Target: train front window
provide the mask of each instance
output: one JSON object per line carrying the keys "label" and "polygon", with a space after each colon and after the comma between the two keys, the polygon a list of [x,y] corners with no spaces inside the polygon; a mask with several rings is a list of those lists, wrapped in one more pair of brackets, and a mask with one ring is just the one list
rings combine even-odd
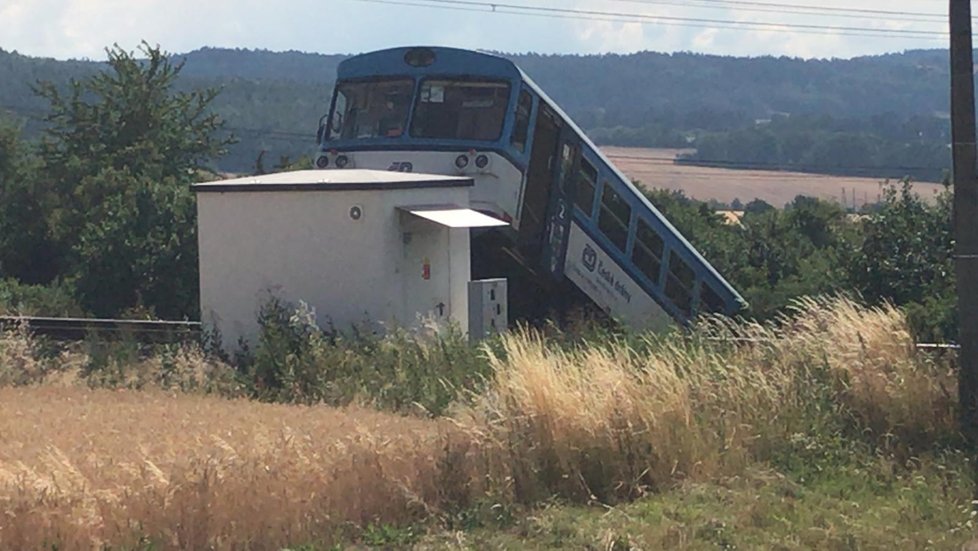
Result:
{"label": "train front window", "polygon": [[424,80],[422,84],[412,123],[411,132],[412,137],[427,138],[484,141],[495,141],[500,138],[506,114],[509,95],[509,84],[504,82],[430,80]]}
{"label": "train front window", "polygon": [[337,87],[335,104],[329,126],[330,139],[354,139],[386,137],[391,138],[400,136],[404,133],[412,99],[414,81],[410,79],[393,79],[395,80],[358,82],[340,82]]}

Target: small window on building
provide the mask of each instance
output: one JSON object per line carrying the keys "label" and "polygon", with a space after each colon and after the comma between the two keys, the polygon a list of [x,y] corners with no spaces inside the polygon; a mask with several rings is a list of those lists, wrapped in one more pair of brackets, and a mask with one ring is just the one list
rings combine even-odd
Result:
{"label": "small window on building", "polygon": [[628,235],[628,228],[631,212],[631,208],[621,195],[612,188],[609,182],[605,182],[603,189],[598,224],[600,229],[620,250],[625,251]]}
{"label": "small window on building", "polygon": [[720,296],[710,286],[703,284],[701,288],[700,296],[701,298],[701,310],[704,310],[708,313],[722,313],[724,310],[724,302]]}
{"label": "small window on building", "polygon": [[575,202],[580,209],[590,218],[593,214],[594,197],[596,192],[597,171],[587,160],[582,158],[581,163],[575,196]]}
{"label": "small window on building", "polygon": [[521,152],[525,152],[528,135],[529,124],[533,101],[532,97],[526,90],[522,90],[517,104],[515,120],[511,138],[511,143]]}
{"label": "small window on building", "polygon": [[644,220],[639,218],[637,225],[636,239],[632,254],[632,260],[643,274],[654,283],[658,284],[664,248],[663,238]]}
{"label": "small window on building", "polygon": [[688,264],[671,250],[669,262],[669,271],[665,288],[666,296],[687,316],[691,316],[692,298],[692,291],[695,278],[695,274]]}

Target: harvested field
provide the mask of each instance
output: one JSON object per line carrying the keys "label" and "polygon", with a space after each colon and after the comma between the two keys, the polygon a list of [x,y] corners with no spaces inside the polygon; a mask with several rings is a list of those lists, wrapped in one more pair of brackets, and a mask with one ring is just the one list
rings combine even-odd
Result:
{"label": "harvested field", "polygon": [[[728,204],[736,198],[745,203],[758,198],[780,208],[798,195],[806,195],[842,204],[843,189],[846,194],[846,206],[860,208],[863,204],[878,202],[883,180],[872,178],[837,176],[789,172],[753,170],[737,170],[673,164],[674,159],[683,150],[618,147],[605,147],[601,150],[628,176],[646,187],[682,191],[689,197],[705,201],[713,199]],[[934,183],[915,183],[914,188],[925,198],[929,198],[944,189],[942,185]]]}

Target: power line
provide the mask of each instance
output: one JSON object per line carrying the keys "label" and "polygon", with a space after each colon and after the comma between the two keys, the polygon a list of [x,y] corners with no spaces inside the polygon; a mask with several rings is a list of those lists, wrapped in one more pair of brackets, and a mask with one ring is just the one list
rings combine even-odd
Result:
{"label": "power line", "polygon": [[866,20],[873,15],[881,17],[872,20],[908,21],[939,24],[943,23],[944,15],[933,13],[921,13],[878,10],[838,8],[755,2],[746,2],[730,0],[614,0],[618,2],[645,5],[659,5],[678,6],[690,8],[719,9],[729,6],[734,6],[738,11],[747,12],[756,12],[857,19]]}
{"label": "power line", "polygon": [[883,29],[870,27],[825,25],[771,22],[738,21],[727,19],[684,17],[633,13],[532,6],[471,0],[352,0],[362,2],[483,13],[500,13],[514,15],[597,21],[644,23],[662,23],[673,26],[780,32],[790,32],[800,34],[841,35],[880,38],[899,38],[917,40],[932,40],[946,37],[948,32],[907,29]]}
{"label": "power line", "polygon": [[[942,13],[924,12],[915,12],[899,10],[884,10],[864,8],[849,8],[773,2],[765,2],[742,0],[689,0],[689,2],[710,4],[720,6],[728,5],[786,9],[794,9],[815,12],[823,12],[871,15],[902,16],[932,18],[939,18],[942,23],[946,21],[947,15]],[[643,4],[658,4],[657,0],[612,0],[614,1]],[[688,5],[687,2],[680,5]]]}

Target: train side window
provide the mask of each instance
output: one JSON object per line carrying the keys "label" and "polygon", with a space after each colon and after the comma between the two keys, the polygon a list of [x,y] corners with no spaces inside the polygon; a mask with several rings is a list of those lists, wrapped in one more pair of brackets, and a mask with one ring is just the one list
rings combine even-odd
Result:
{"label": "train side window", "polygon": [[580,166],[577,188],[575,195],[575,202],[580,209],[590,217],[593,215],[593,207],[597,181],[597,171],[586,159],[582,158]]}
{"label": "train side window", "polygon": [[722,313],[724,310],[724,303],[721,297],[709,286],[704,283],[701,288],[700,296],[702,305],[705,306],[705,310],[710,313]]}
{"label": "train side window", "polygon": [[620,250],[625,251],[628,235],[628,228],[631,212],[631,208],[621,195],[612,188],[609,181],[604,183],[601,200],[601,208],[598,220],[598,225],[600,229]]}
{"label": "train side window", "polygon": [[692,291],[695,278],[695,274],[691,267],[681,258],[672,251],[670,251],[669,264],[669,271],[666,284],[665,292],[667,297],[687,316],[691,315],[692,297]]}
{"label": "train side window", "polygon": [[660,235],[644,220],[639,218],[637,226],[636,239],[632,254],[632,260],[641,271],[654,283],[658,283],[664,249],[664,242]]}
{"label": "train side window", "polygon": [[528,135],[529,124],[533,101],[532,97],[525,89],[521,91],[517,104],[515,120],[511,138],[511,143],[521,152],[525,152]]}

